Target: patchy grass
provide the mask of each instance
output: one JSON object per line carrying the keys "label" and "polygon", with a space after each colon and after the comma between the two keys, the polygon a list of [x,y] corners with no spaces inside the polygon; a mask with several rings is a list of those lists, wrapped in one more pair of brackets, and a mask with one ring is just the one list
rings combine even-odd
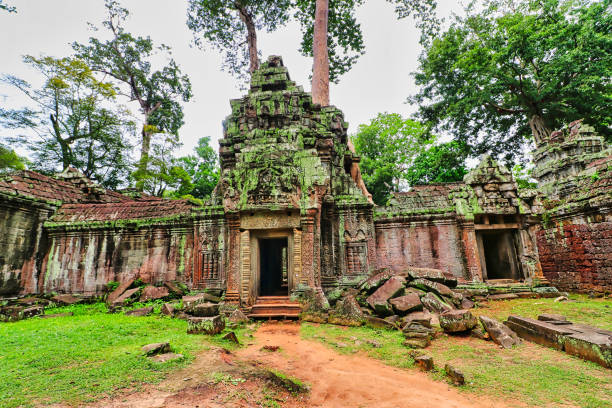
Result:
{"label": "patchy grass", "polygon": [[[185,365],[192,361],[197,351],[214,344],[230,349],[238,346],[220,338],[228,331],[213,337],[186,334],[187,322],[158,315],[143,317],[133,317],[120,314],[108,314],[103,303],[88,305],[77,305],[48,309],[47,314],[73,312],[74,316],[61,317],[46,319],[34,318],[13,323],[0,323],[0,407],[24,407],[62,402],[72,405],[77,405],[110,395],[123,388],[137,388],[146,383],[156,383],[162,380],[169,371]],[[143,357],[140,349],[144,344],[169,341],[173,351],[185,355],[185,359],[177,362],[157,363]],[[246,328],[234,330],[239,338],[244,337]]]}
{"label": "patchy grass", "polygon": [[[404,337],[400,331],[394,331],[382,329],[374,329],[367,327],[348,327],[325,324],[302,323],[301,328],[301,334],[304,338],[317,340],[330,346],[340,353],[345,354],[350,354],[362,352],[371,357],[381,360],[390,365],[402,368],[413,367],[414,361],[410,354],[410,350],[402,345]],[[373,340],[378,342],[381,347],[376,347],[368,342]]]}
{"label": "patchy grass", "polygon": [[547,298],[535,299],[515,299],[504,301],[495,301],[487,302],[481,307],[474,309],[474,314],[478,315],[482,314],[502,320],[506,320],[509,315],[513,314],[536,319],[539,314],[546,313],[550,313],[561,314],[567,317],[570,321],[583,323],[595,326],[609,330],[612,330],[612,299],[608,298],[601,298],[591,299],[584,295],[571,294],[570,301],[562,302],[554,302],[554,299]]}
{"label": "patchy grass", "polygon": [[[589,408],[612,407],[612,371],[595,364],[549,348],[526,342],[510,350],[505,350],[492,343],[473,338],[443,335],[435,340],[423,353],[431,355],[434,359],[436,369],[431,375],[438,380],[445,381],[443,370],[445,363],[450,362],[465,373],[467,384],[459,389],[465,392],[484,394],[494,397],[521,401],[530,405],[547,407],[568,405]],[[402,346],[403,337],[400,331],[377,330],[365,327],[352,328],[304,323],[301,330],[302,336],[322,342],[345,354],[360,352],[381,360],[390,365],[407,368],[414,365],[408,349]],[[555,302],[551,299],[519,299],[508,301],[489,302],[488,307],[473,310],[475,314],[484,314],[504,321],[510,313],[536,318],[539,313],[561,313],[572,321],[590,324],[612,330],[612,301],[602,299],[590,299],[585,296],[571,295],[572,302]],[[375,340],[383,347],[375,348],[366,341]]]}

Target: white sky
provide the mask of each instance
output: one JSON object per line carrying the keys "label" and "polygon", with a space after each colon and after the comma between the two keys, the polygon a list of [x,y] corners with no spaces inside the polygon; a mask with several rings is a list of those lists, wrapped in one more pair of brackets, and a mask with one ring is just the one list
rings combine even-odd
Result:
{"label": "white sky", "polygon": [[[330,91],[331,103],[341,109],[350,125],[348,133],[354,133],[358,125],[369,121],[379,112],[396,112],[408,117],[415,109],[405,103],[407,97],[417,91],[410,73],[416,69],[420,48],[418,43],[419,33],[412,18],[397,20],[391,5],[384,0],[370,0],[356,13],[364,34],[366,52],[349,73],[343,76],[338,85],[332,84]],[[179,132],[183,145],[180,154],[189,154],[201,136],[211,136],[213,148],[218,149],[217,140],[222,137],[221,121],[230,113],[229,99],[241,97],[242,93],[236,86],[234,78],[220,70],[221,56],[212,49],[204,51],[191,46],[193,36],[186,26],[186,0],[123,0],[122,5],[130,10],[130,16],[125,28],[134,35],[150,36],[156,44],[164,43],[172,47],[174,58],[181,68],[191,79],[194,97],[184,105],[185,124]],[[40,77],[22,62],[22,55],[48,55],[56,57],[69,56],[72,51],[70,44],[74,41],[85,43],[90,36],[97,35],[88,30],[87,21],[99,26],[105,15],[104,0],[8,0],[4,2],[17,7],[18,13],[0,13],[0,74],[12,74],[35,84],[40,82]],[[300,31],[296,22],[271,34],[259,33],[258,44],[264,59],[271,54],[282,55],[292,79],[309,91],[310,84],[308,79],[313,60],[299,55]],[[0,105],[4,108],[18,108],[29,102],[17,91],[0,83]],[[459,1],[439,0],[439,14],[446,17],[452,12],[461,12]],[[8,136],[10,131],[0,129],[0,136]],[[137,113],[137,106],[131,105],[132,112]]]}

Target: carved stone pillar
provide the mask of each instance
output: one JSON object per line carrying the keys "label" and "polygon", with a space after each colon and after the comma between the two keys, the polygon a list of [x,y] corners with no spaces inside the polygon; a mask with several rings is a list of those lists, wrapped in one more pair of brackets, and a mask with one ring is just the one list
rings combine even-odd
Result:
{"label": "carved stone pillar", "polygon": [[462,238],[466,261],[466,266],[468,274],[467,278],[470,280],[483,281],[481,261],[480,260],[480,256],[478,252],[478,246],[473,222],[465,222],[461,224],[462,232]]}
{"label": "carved stone pillar", "polygon": [[227,214],[227,220],[229,240],[227,268],[227,290],[225,298],[227,303],[237,303],[240,299],[240,246],[240,218],[239,214],[233,213]]}

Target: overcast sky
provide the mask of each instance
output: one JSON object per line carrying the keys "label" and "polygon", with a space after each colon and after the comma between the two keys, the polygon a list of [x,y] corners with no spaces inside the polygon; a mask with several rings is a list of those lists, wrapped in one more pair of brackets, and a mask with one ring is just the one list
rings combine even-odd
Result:
{"label": "overcast sky", "polygon": [[[330,92],[331,103],[342,109],[350,125],[348,133],[354,133],[359,124],[368,122],[379,112],[396,112],[408,116],[415,108],[405,103],[406,98],[417,90],[410,74],[415,70],[420,49],[418,42],[419,34],[412,19],[397,20],[392,6],[383,0],[370,0],[356,13],[364,34],[366,51],[349,73],[342,76],[339,85],[332,84]],[[186,0],[122,0],[122,5],[130,10],[130,16],[125,28],[134,35],[150,36],[156,44],[163,43],[172,47],[174,58],[181,68],[191,79],[194,97],[185,106],[185,124],[179,132],[184,145],[180,153],[190,153],[200,136],[212,137],[214,149],[218,148],[217,140],[222,137],[221,121],[230,113],[229,100],[242,95],[231,76],[220,70],[221,56],[212,49],[203,51],[192,46],[192,34],[186,27]],[[105,18],[104,0],[8,0],[4,2],[17,7],[18,13],[0,12],[0,74],[12,74],[35,84],[40,82],[40,77],[22,62],[22,56],[27,54],[38,56],[42,54],[57,57],[69,56],[72,50],[70,45],[73,41],[84,42],[92,35],[86,22],[98,24]],[[282,55],[292,79],[310,91],[309,75],[313,59],[301,56],[298,51],[300,40],[299,26],[294,22],[289,25],[271,34],[259,33],[258,43],[264,58],[272,54]],[[17,109],[27,103],[26,99],[16,91],[0,84],[0,107]],[[458,1],[440,0],[439,15],[446,16],[461,9]],[[0,129],[0,136],[8,136],[8,131]],[[132,111],[137,112],[137,106],[131,105]]]}

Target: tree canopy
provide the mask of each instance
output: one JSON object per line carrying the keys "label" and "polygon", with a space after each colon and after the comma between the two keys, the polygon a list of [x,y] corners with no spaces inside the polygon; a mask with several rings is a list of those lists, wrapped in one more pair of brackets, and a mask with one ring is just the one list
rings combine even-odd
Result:
{"label": "tree canopy", "polygon": [[416,158],[425,151],[426,147],[434,141],[429,135],[425,126],[415,120],[402,118],[398,113],[381,113],[368,124],[359,125],[358,131],[352,138],[357,152],[361,157],[360,165],[363,179],[376,204],[385,205],[390,191],[400,191],[408,186],[408,170]]}
{"label": "tree canopy", "polygon": [[433,145],[418,155],[406,171],[406,182],[411,186],[423,184],[450,182],[462,181],[464,176],[468,172],[465,166],[465,161],[468,155],[469,151],[468,147],[463,143],[458,141],[451,141],[451,142]]}
{"label": "tree canopy", "polygon": [[[73,47],[79,57],[86,61],[91,69],[102,74],[117,84],[121,94],[138,103],[143,117],[141,136],[141,153],[137,172],[133,175],[137,181],[137,188],[142,189],[146,178],[150,176],[148,172],[149,156],[152,136],[162,133],[178,138],[178,132],[183,123],[183,109],[181,103],[191,99],[191,85],[188,77],[182,74],[177,64],[170,56],[170,48],[164,45],[155,48],[153,42],[149,37],[134,36],[124,30],[123,24],[129,15],[128,9],[122,8],[115,0],[106,0],[106,7],[109,15],[102,25],[113,37],[109,40],[101,40],[92,36],[87,44],[74,43]],[[166,65],[159,69],[154,69],[152,60],[159,51],[168,58]]]}
{"label": "tree canopy", "polygon": [[198,144],[195,148],[195,155],[190,155],[179,158],[180,165],[182,166],[190,177],[193,187],[188,194],[195,198],[202,199],[208,198],[217,184],[219,177],[218,157],[216,151],[209,145],[210,141],[210,137],[203,137],[199,139]]}
{"label": "tree canopy", "polygon": [[12,12],[16,12],[16,8],[13,6],[9,6],[11,5],[4,4],[3,0],[0,0],[0,10],[2,10],[6,11],[10,13]]}
{"label": "tree canopy", "polygon": [[410,100],[420,105],[419,116],[439,130],[451,132],[456,139],[468,143],[475,155],[486,152],[509,160],[517,156],[526,140],[532,137],[539,141],[564,124],[581,118],[609,139],[612,135],[612,17],[609,0],[594,1],[580,0],[484,0],[484,8],[473,2],[467,7],[465,17],[455,16],[451,26],[430,44],[419,59],[419,68],[414,77],[421,90]]}
{"label": "tree canopy", "polygon": [[116,103],[114,86],[110,83],[97,80],[87,65],[81,60],[73,58],[32,57],[27,55],[23,61],[38,71],[45,80],[41,88],[35,89],[27,82],[14,76],[5,76],[2,80],[18,89],[34,103],[34,107],[10,110],[0,109],[0,126],[11,129],[26,129],[34,133],[35,137],[30,134],[23,134],[8,138],[10,142],[25,146],[33,155],[32,168],[48,173],[65,169],[71,166],[81,170],[86,176],[96,180],[105,187],[115,188],[126,181],[128,174],[130,145],[128,136],[133,133],[133,119],[127,109]]}

